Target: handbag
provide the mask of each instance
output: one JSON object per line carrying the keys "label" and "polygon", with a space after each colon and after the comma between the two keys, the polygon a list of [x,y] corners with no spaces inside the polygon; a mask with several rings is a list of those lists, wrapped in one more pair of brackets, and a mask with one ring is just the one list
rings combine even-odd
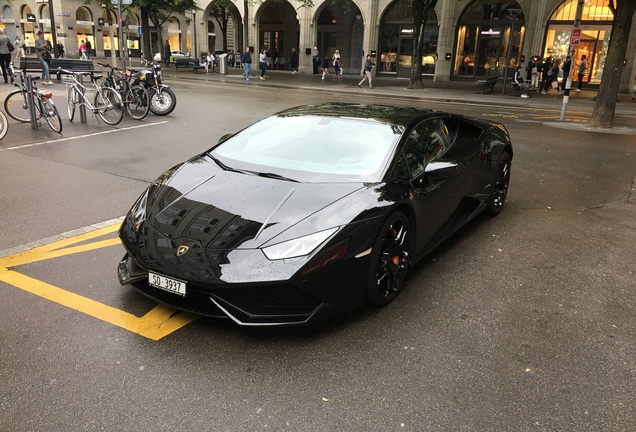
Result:
{"label": "handbag", "polygon": [[552,81],[551,85],[553,89],[558,89],[559,87],[559,83],[556,81]]}
{"label": "handbag", "polygon": [[9,51],[10,52],[11,52],[15,51],[15,47],[11,42],[9,39],[7,42],[7,47]]}

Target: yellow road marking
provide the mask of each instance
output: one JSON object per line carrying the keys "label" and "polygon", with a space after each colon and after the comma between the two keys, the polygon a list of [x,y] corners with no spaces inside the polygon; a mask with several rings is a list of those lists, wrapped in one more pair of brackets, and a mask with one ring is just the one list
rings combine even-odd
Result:
{"label": "yellow road marking", "polygon": [[157,306],[142,317],[138,317],[129,313],[49,284],[40,280],[29,277],[11,269],[13,267],[49,259],[88,251],[120,244],[120,240],[116,238],[91,242],[81,245],[75,244],[113,233],[119,229],[119,224],[117,224],[83,234],[54,242],[0,259],[0,281],[59,304],[153,340],[158,340],[179,329],[198,317],[195,315],[183,312],[178,313],[176,309],[161,305]]}

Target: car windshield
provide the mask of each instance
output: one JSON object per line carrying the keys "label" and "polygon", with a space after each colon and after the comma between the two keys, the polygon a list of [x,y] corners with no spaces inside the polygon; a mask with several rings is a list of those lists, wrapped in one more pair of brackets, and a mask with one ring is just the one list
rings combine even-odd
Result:
{"label": "car windshield", "polygon": [[299,181],[310,182],[338,182],[345,181],[368,182],[379,181],[393,149],[403,132],[404,128],[370,119],[350,118],[311,115],[277,116],[265,119],[243,130],[213,149],[210,153],[229,168],[260,173],[272,173]]}

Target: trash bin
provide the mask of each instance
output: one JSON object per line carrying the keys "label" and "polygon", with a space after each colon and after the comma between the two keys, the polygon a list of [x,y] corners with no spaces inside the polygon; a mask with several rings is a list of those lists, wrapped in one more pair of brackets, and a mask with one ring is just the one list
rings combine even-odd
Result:
{"label": "trash bin", "polygon": [[224,54],[220,54],[218,57],[219,65],[219,74],[227,75],[227,56],[228,56],[225,52]]}

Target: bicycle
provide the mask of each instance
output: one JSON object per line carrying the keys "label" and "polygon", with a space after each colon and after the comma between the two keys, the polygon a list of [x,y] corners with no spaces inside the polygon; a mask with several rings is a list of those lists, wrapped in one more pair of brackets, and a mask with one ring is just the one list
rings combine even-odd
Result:
{"label": "bicycle", "polygon": [[[124,105],[121,97],[117,91],[109,87],[100,85],[98,81],[102,76],[94,76],[92,72],[75,72],[59,68],[57,72],[62,72],[66,74],[65,79],[67,86],[68,113],[69,121],[73,121],[77,106],[83,106],[100,118],[106,123],[113,126],[118,124],[122,121],[124,114]],[[84,75],[88,75],[92,77],[95,94],[93,104],[86,97],[87,88],[80,79]]]}
{"label": "bicycle", "polygon": [[48,92],[36,89],[36,81],[41,78],[35,76],[31,76],[32,86],[31,94],[27,89],[26,82],[24,75],[21,71],[14,71],[12,66],[10,66],[10,72],[13,77],[19,76],[20,80],[20,84],[15,83],[16,89],[9,93],[5,99],[4,104],[5,111],[9,116],[17,121],[24,123],[31,122],[31,105],[34,109],[37,123],[44,118],[51,129],[56,132],[61,134],[63,128],[60,114],[52,99],[52,92]]}
{"label": "bicycle", "polygon": [[0,111],[0,140],[2,140],[6,135],[8,131],[9,126],[8,121],[8,119],[4,113],[4,112]]}
{"label": "bicycle", "polygon": [[129,69],[127,77],[124,77],[122,70],[111,65],[102,63],[96,63],[101,66],[110,69],[104,82],[105,86],[110,87],[119,92],[125,106],[127,114],[134,119],[141,120],[146,117],[150,109],[149,94],[143,85],[131,83],[131,72]]}

